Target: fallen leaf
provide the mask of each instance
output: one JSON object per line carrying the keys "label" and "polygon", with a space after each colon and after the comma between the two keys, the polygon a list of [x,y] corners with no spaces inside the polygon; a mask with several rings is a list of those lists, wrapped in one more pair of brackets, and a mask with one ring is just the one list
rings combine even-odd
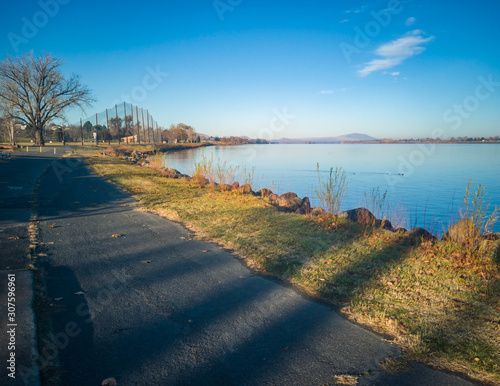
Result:
{"label": "fallen leaf", "polygon": [[55,224],[53,224],[47,227],[50,229],[53,229],[55,226]]}
{"label": "fallen leaf", "polygon": [[210,251],[206,250],[203,250],[203,253],[208,253]]}
{"label": "fallen leaf", "polygon": [[390,281],[389,280],[386,284],[389,286],[393,286],[393,283]]}
{"label": "fallen leaf", "polygon": [[63,300],[63,297],[57,297],[59,298],[54,298],[54,301],[59,301]]}
{"label": "fallen leaf", "polygon": [[117,385],[117,382],[115,378],[108,378],[104,380],[103,380],[101,384],[102,386],[111,385]]}
{"label": "fallen leaf", "polygon": [[84,295],[84,292],[80,291],[76,292],[75,291],[74,295]]}
{"label": "fallen leaf", "polygon": [[12,236],[7,238],[10,240],[17,240],[20,238],[18,237],[14,237]]}
{"label": "fallen leaf", "polygon": [[122,235],[120,234],[114,234],[110,237],[117,238],[122,237]]}
{"label": "fallen leaf", "polygon": [[179,239],[184,240],[187,238],[182,236],[180,237],[179,238]]}
{"label": "fallen leaf", "polygon": [[141,261],[138,263],[143,264],[147,264],[151,263],[151,260],[143,260],[145,261]]}

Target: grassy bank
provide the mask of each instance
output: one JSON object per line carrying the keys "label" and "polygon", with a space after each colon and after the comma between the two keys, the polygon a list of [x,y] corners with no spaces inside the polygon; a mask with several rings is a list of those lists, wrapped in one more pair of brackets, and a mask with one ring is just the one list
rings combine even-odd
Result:
{"label": "grassy bank", "polygon": [[140,201],[140,207],[174,220],[180,221],[197,233],[197,237],[216,242],[232,250],[256,271],[287,281],[309,295],[321,298],[338,308],[346,317],[390,337],[405,350],[403,358],[386,363],[389,370],[404,365],[405,361],[417,360],[440,369],[455,371],[489,384],[500,384],[500,275],[495,255],[498,241],[485,241],[487,251],[481,264],[463,261],[458,246],[448,241],[425,241],[412,246],[408,237],[401,233],[369,228],[349,221],[280,212],[266,200],[255,196],[227,191],[223,192],[209,186],[201,188],[191,180],[163,178],[157,170],[131,164],[118,158],[95,154],[87,160],[97,173],[124,187]]}

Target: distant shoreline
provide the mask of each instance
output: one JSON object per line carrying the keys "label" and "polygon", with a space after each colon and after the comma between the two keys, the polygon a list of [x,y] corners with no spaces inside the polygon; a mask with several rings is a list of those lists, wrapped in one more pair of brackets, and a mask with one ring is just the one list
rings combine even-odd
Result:
{"label": "distant shoreline", "polygon": [[392,144],[396,145],[409,144],[443,144],[466,145],[473,145],[496,144],[500,144],[500,141],[466,141],[462,142],[440,141],[407,141],[403,140],[401,141],[394,141],[390,142],[378,141],[363,141],[329,142],[277,142],[271,141],[267,144],[278,145],[302,145],[306,144],[311,145],[334,144],[364,144],[381,145]]}

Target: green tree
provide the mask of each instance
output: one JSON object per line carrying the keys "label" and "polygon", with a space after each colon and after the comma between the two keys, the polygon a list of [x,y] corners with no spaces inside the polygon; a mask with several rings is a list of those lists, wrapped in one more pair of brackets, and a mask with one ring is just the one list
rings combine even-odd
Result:
{"label": "green tree", "polygon": [[93,127],[90,121],[86,121],[83,125],[84,134],[85,132],[87,137],[89,139],[91,136],[92,129]]}

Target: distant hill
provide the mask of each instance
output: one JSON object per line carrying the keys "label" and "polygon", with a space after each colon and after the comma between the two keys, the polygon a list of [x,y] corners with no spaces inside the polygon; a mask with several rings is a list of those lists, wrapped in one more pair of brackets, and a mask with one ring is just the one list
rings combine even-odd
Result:
{"label": "distant hill", "polygon": [[350,134],[333,137],[321,137],[299,138],[283,138],[270,141],[271,143],[288,144],[295,144],[312,143],[316,144],[327,143],[334,143],[353,142],[374,141],[378,141],[378,139],[365,134],[357,133],[352,133]]}

